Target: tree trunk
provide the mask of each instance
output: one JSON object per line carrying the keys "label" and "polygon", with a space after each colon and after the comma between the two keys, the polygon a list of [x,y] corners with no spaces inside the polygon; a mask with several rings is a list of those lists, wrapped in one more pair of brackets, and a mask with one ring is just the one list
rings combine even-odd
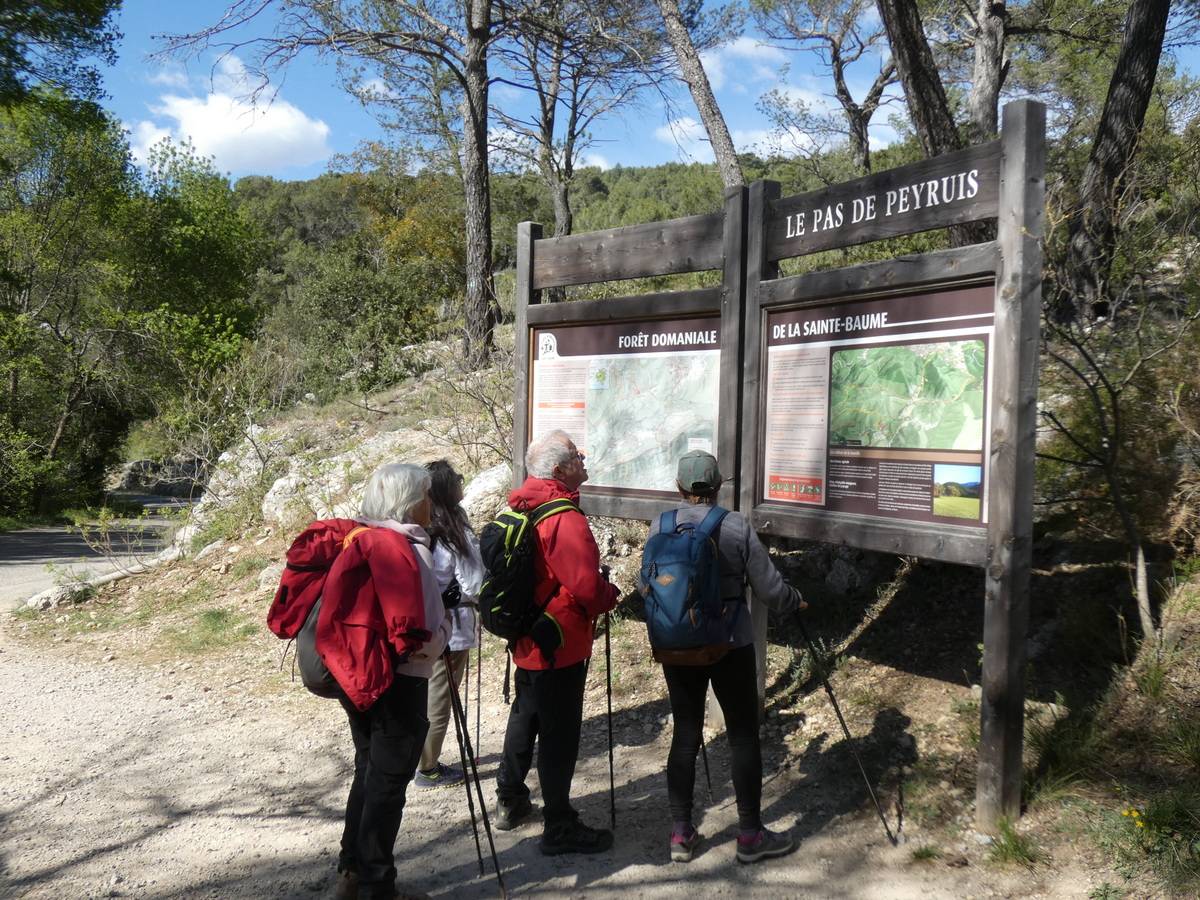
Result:
{"label": "tree trunk", "polygon": [[487,364],[492,350],[496,308],[492,267],[492,243],[487,133],[488,115],[488,70],[487,49],[491,9],[490,0],[468,0],[464,75],[466,81],[463,102],[464,137],[462,154],[465,209],[466,277],[464,358],[469,368],[478,368]]}
{"label": "tree trunk", "polygon": [[744,186],[744,179],[730,134],[696,50],[682,18],[678,0],[657,0],[668,38],[690,91],[706,131],[726,189]]}
{"label": "tree trunk", "polygon": [[932,157],[960,149],[962,144],[951,114],[946,94],[925,35],[917,4],[912,0],[877,0],[877,6],[886,29],[898,73],[905,92],[909,112],[926,155]]}
{"label": "tree trunk", "polygon": [[[926,155],[932,158],[964,147],[952,116],[946,94],[925,35],[916,0],[877,0],[877,6],[886,29],[899,78],[904,88],[908,110]],[[964,246],[992,239],[995,234],[995,225],[985,222],[974,222],[949,227],[951,246]]]}
{"label": "tree trunk", "polygon": [[1005,0],[979,0],[977,13],[978,27],[975,43],[973,80],[968,100],[969,134],[971,143],[981,143],[995,138],[998,133],[998,109],[1000,92],[1007,72],[1005,53],[1007,13]]}
{"label": "tree trunk", "polygon": [[861,110],[855,107],[853,111],[849,108],[845,110],[849,125],[849,139],[851,152],[854,163],[858,170],[864,174],[870,174],[871,170],[870,148],[869,141],[868,118],[862,114]]}
{"label": "tree trunk", "polygon": [[1065,278],[1070,295],[1056,298],[1055,317],[1065,320],[1083,313],[1106,314],[1107,281],[1116,241],[1114,216],[1127,167],[1132,159],[1152,93],[1162,49],[1170,5],[1169,0],[1134,0],[1127,13],[1121,46],[1090,155],[1081,184],[1078,210],[1071,216]]}

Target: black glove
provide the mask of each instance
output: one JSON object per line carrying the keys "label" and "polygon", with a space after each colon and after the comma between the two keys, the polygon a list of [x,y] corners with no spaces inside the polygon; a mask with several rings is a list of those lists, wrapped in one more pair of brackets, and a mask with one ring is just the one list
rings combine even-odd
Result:
{"label": "black glove", "polygon": [[544,612],[535,622],[530,630],[529,635],[548,662],[553,665],[555,652],[563,645],[563,635],[557,622]]}
{"label": "black glove", "polygon": [[455,576],[446,589],[442,592],[441,597],[444,608],[448,610],[453,609],[459,605],[462,600],[462,596],[461,587]]}

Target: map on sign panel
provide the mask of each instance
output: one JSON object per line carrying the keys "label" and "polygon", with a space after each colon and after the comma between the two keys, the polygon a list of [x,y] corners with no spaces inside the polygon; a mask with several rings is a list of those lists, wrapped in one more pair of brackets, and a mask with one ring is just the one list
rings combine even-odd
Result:
{"label": "map on sign panel", "polygon": [[675,491],[675,470],[678,457],[692,448],[715,453],[719,391],[720,355],[716,350],[683,354],[619,356],[592,359],[589,366],[586,410],[589,483],[594,486],[666,491]]}
{"label": "map on sign panel", "polygon": [[834,351],[831,366],[829,438],[831,445],[885,448],[920,448],[952,450],[982,450],[983,443],[985,382],[985,346],[982,340],[963,340],[893,346],[865,347]]}

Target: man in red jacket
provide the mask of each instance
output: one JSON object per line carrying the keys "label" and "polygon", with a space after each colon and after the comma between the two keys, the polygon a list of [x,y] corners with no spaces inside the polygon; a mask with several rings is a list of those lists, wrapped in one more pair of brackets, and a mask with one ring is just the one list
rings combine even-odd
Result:
{"label": "man in red jacket", "polygon": [[[602,852],[612,846],[612,831],[584,826],[570,804],[570,789],[579,750],[586,663],[591,654],[596,618],[616,606],[618,591],[600,571],[599,551],[583,513],[571,510],[544,518],[536,527],[537,544],[535,601],[544,611],[529,635],[520,639],[514,647],[516,695],[510,713],[497,780],[497,827],[508,831],[533,812],[525,780],[532,763],[535,738],[538,745],[538,775],[544,802],[544,829],[541,844],[543,854]],[[583,455],[566,432],[553,431],[531,444],[526,453],[527,480],[508,497],[512,509],[530,511],[548,501],[563,498],[579,503],[579,488],[588,478]]]}

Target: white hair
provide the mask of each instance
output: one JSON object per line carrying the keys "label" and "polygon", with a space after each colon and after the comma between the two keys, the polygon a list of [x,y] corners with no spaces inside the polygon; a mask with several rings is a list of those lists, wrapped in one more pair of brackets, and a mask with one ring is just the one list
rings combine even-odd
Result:
{"label": "white hair", "polygon": [[552,478],[555,467],[565,465],[572,456],[569,446],[574,440],[563,430],[552,430],[531,443],[526,450],[525,463],[527,474],[539,478]]}
{"label": "white hair", "polygon": [[423,466],[403,463],[388,463],[377,468],[368,479],[359,513],[363,519],[378,521],[390,519],[402,522],[411,521],[409,517],[412,510],[424,500],[431,486],[431,475]]}

